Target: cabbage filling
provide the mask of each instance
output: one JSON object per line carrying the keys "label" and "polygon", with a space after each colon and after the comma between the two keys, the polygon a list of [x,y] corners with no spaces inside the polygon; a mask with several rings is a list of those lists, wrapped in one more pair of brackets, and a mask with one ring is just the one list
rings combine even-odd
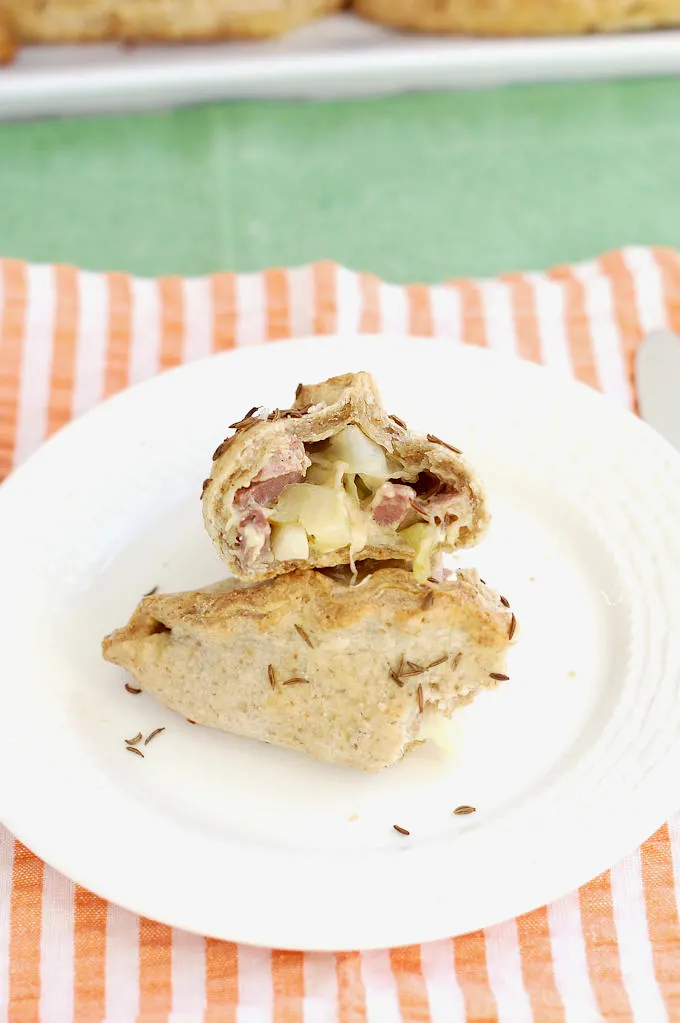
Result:
{"label": "cabbage filling", "polygon": [[435,572],[438,549],[456,539],[458,517],[447,509],[458,495],[454,492],[448,495],[449,504],[428,507],[418,501],[418,481],[424,475],[426,488],[432,491],[443,486],[428,473],[408,474],[384,449],[370,439],[356,425],[348,425],[330,439],[305,447],[310,464],[302,481],[288,484],[269,508],[263,509],[271,526],[271,550],[277,561],[306,560],[311,552],[324,553],[349,547],[350,561],[369,544],[382,545],[398,537],[414,550],[414,574],[423,581]]}

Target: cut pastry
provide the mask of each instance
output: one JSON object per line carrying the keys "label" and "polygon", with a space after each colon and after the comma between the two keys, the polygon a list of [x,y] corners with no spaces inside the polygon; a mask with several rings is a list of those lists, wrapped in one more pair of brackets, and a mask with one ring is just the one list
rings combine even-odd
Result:
{"label": "cut pastry", "polygon": [[205,40],[229,37],[262,37],[277,36],[322,14],[339,9],[344,0],[74,0],[1,0],[19,40],[27,42],[45,42],[56,43],[113,40],[133,41],[158,40],[178,41],[197,39]]}
{"label": "cut pastry", "polygon": [[569,0],[443,0],[355,0],[354,6],[359,13],[383,24],[423,32],[480,35],[520,36],[525,35],[559,35],[646,29],[680,24],[680,0]]}
{"label": "cut pastry", "polygon": [[397,762],[415,744],[431,737],[446,745],[448,724],[456,708],[470,702],[479,691],[505,680],[505,658],[515,630],[515,617],[502,600],[482,583],[476,573],[462,571],[448,582],[419,584],[407,567],[365,562],[357,580],[347,566],[318,571],[298,571],[254,586],[232,579],[209,590],[144,597],[127,625],[103,640],[104,658],[130,671],[139,686],[169,708],[198,723],[310,754],[319,759],[375,772]]}
{"label": "cut pastry", "polygon": [[315,386],[299,386],[292,409],[265,414],[253,408],[215,452],[211,475],[204,483],[202,498],[205,526],[226,565],[236,576],[250,580],[269,578],[304,566],[325,567],[371,558],[411,560],[418,581],[438,575],[441,552],[476,544],[486,529],[488,517],[483,487],[458,450],[436,437],[417,435],[383,409],[374,381],[367,372],[336,377]]}

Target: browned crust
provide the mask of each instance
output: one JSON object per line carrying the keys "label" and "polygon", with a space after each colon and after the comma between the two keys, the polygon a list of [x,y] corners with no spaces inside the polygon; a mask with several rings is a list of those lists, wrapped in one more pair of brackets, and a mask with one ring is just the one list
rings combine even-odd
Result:
{"label": "browned crust", "polygon": [[[295,437],[304,444],[325,440],[350,423],[358,425],[366,435],[404,463],[407,470],[428,471],[459,488],[469,499],[473,512],[473,528],[460,530],[456,547],[467,547],[476,544],[485,533],[489,519],[484,490],[475,473],[460,453],[430,435],[426,437],[403,429],[384,409],[374,380],[369,373],[356,373],[332,378],[320,384],[299,386],[292,409],[272,413],[268,420],[251,419],[234,435],[225,439],[216,450],[211,473],[202,493],[203,511],[206,528],[223,560],[234,574],[252,579],[261,579],[297,569],[300,563],[293,561],[259,566],[245,574],[231,548],[231,538],[225,530],[236,491],[250,482],[269,456],[284,447]],[[357,557],[382,560],[396,558],[412,560],[413,549],[403,540],[397,540],[390,548],[368,545]],[[313,556],[309,563],[314,567],[327,567],[350,562],[349,548]]]}
{"label": "browned crust", "polygon": [[343,0],[282,0],[278,3],[259,0],[133,0],[49,0],[3,0],[17,38],[23,42],[56,43],[106,41],[126,41],[130,42],[208,40],[227,38],[266,38],[280,35],[320,15],[334,11],[343,6]]}
{"label": "browned crust", "polygon": [[[410,569],[402,567],[383,567],[375,563],[374,568],[358,585],[352,585],[349,570],[333,572],[298,570],[252,586],[230,579],[216,588],[173,594],[156,594],[143,598],[127,625],[103,639],[104,657],[109,656],[119,643],[179,627],[185,630],[206,631],[223,638],[240,629],[245,617],[264,633],[274,629],[280,620],[298,611],[314,618],[315,638],[322,640],[324,633],[350,627],[372,615],[406,628],[417,627],[425,608],[429,622],[440,620],[449,627],[460,627],[472,634],[481,646],[507,644],[512,611],[506,608],[497,594],[481,583],[474,571],[459,571],[455,577],[442,583],[417,583]],[[432,601],[424,601],[431,592]]]}
{"label": "browned crust", "polygon": [[647,29],[680,24],[680,0],[545,0],[417,0],[355,0],[355,9],[366,17],[384,24],[415,31],[452,34],[515,36],[530,35],[562,35]]}

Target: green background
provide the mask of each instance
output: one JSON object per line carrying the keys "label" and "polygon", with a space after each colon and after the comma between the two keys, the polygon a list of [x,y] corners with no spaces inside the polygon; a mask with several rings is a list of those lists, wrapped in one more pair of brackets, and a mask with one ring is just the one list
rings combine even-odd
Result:
{"label": "green background", "polygon": [[67,261],[91,269],[120,269],[142,274],[209,272],[218,269],[250,270],[274,264],[293,265],[325,257],[396,280],[434,280],[451,276],[535,268],[586,257],[626,243],[680,244],[680,78],[536,86],[319,104],[303,102],[236,102],[143,115],[0,124],[0,254],[38,261]]}

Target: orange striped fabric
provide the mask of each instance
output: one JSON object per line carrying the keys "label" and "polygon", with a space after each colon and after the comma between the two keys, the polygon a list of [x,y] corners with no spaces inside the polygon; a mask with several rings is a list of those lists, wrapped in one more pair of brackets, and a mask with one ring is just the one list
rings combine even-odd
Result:
{"label": "orange striped fabric", "polygon": [[[332,1023],[670,1023],[680,1020],[680,814],[637,851],[579,891],[523,917],[477,933],[428,945],[366,953],[310,954],[251,948],[185,934],[114,907],[66,880],[0,828],[0,1018],[15,1023]],[[632,360],[642,334],[664,324],[680,331],[680,256],[672,251],[633,247],[585,263],[541,273],[509,274],[493,281],[450,281],[440,286],[394,286],[325,262],[297,269],[193,279],[137,280],[122,274],[87,274],[68,267],[31,266],[17,261],[0,261],[0,479],[55,430],[119,389],[165,369],[213,352],[306,334],[391,331],[488,346],[544,363],[602,389],[629,408],[634,408]]]}
{"label": "orange striped fabric", "polygon": [[83,1020],[98,1015],[103,1019],[106,1008],[106,962],[107,906],[103,900],[78,886],[75,891],[74,900],[74,1020]]}

